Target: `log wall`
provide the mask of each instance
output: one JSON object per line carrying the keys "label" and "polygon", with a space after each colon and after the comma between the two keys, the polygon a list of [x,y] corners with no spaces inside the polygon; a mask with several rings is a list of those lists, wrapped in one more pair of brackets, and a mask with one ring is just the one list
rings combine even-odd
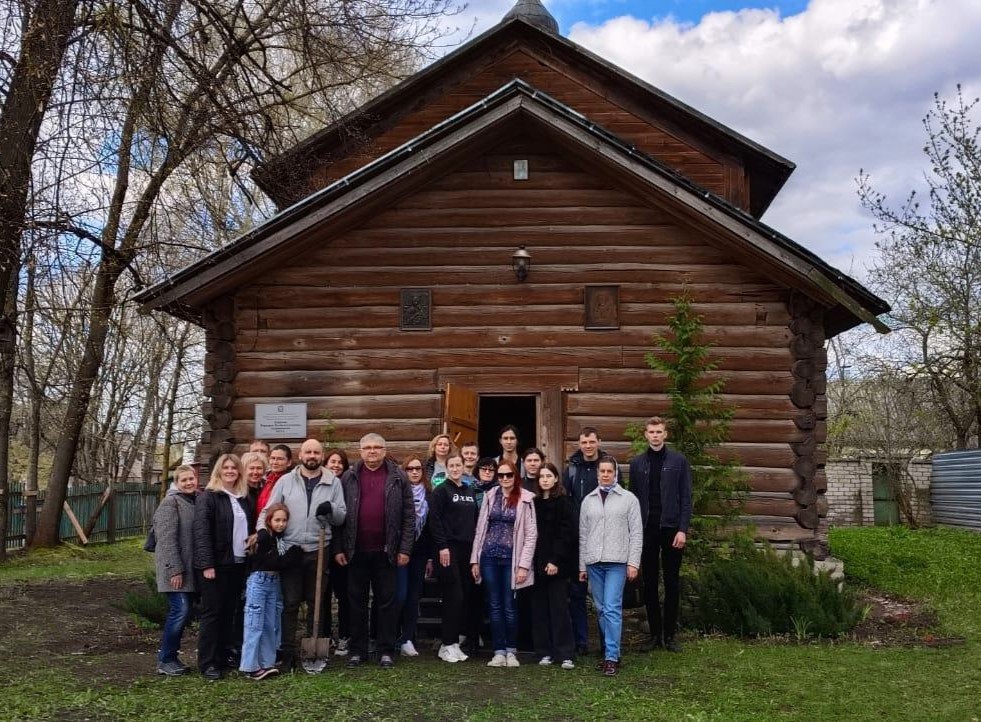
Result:
{"label": "log wall", "polygon": [[[608,79],[594,77],[581,68],[572,66],[543,47],[510,46],[500,50],[480,68],[460,68],[454,76],[428,88],[414,99],[413,108],[396,118],[362,119],[362,125],[375,120],[369,127],[350,128],[346,145],[335,150],[297,189],[289,201],[294,202],[353,171],[485,97],[515,78],[520,78],[576,110],[607,130],[652,156],[701,186],[745,209],[749,206],[749,183],[741,163],[714,150],[682,128],[675,128],[658,118],[634,98],[610,84]],[[439,196],[439,202],[453,204],[453,197]]]}
{"label": "log wall", "polygon": [[[750,475],[752,491],[745,511],[766,537],[788,539],[811,537],[821,506],[824,422],[819,310],[777,285],[676,222],[662,209],[647,207],[614,185],[569,162],[540,139],[511,140],[391,206],[363,227],[325,242],[290,266],[274,269],[234,297],[234,392],[229,403],[231,441],[242,445],[252,436],[254,403],[307,401],[310,434],[319,435],[330,425],[337,441],[351,446],[368,430],[382,433],[394,453],[424,452],[429,439],[440,430],[441,390],[447,380],[475,384],[481,391],[538,390],[543,396],[542,420],[558,429],[547,453],[564,458],[574,450],[581,425],[598,426],[605,449],[627,459],[626,425],[667,409],[666,381],[643,362],[654,334],[665,330],[672,299],[686,289],[691,293],[719,368],[712,378],[725,378],[727,400],[736,408],[729,442],[719,450],[722,457],[739,459]],[[620,330],[584,331],[584,285],[588,283],[620,284]],[[398,331],[400,288],[417,286],[432,288],[432,332]],[[533,258],[529,281],[518,284],[511,270],[511,255],[520,243],[528,246]],[[514,182],[511,173],[514,158],[529,158],[530,179]],[[798,394],[802,381],[813,393]]]}

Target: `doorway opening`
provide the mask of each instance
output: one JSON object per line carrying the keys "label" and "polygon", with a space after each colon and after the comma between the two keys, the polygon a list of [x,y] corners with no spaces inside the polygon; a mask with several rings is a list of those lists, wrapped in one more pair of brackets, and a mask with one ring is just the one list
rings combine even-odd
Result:
{"label": "doorway opening", "polygon": [[521,454],[526,449],[538,445],[538,433],[539,429],[537,395],[504,396],[500,395],[480,395],[479,402],[478,442],[481,456],[498,456],[501,452],[499,437],[501,428],[509,424],[518,428],[518,449]]}

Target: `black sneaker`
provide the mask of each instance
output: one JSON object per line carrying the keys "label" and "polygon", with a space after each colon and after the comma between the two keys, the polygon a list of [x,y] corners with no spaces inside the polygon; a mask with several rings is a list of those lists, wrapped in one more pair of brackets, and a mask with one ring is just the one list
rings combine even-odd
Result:
{"label": "black sneaker", "polygon": [[158,663],[157,669],[157,673],[166,676],[179,676],[185,674],[188,670],[185,666],[176,661],[170,661],[168,662]]}
{"label": "black sneaker", "polygon": [[363,664],[363,659],[361,655],[349,655],[346,662],[346,667],[353,668],[359,667]]}
{"label": "black sneaker", "polygon": [[664,640],[664,647],[667,651],[675,653],[680,653],[683,651],[680,643],[673,637],[669,637]]}
{"label": "black sneaker", "polygon": [[386,654],[382,654],[379,661],[379,667],[389,669],[394,667],[394,660],[392,655]]}
{"label": "black sneaker", "polygon": [[279,670],[273,666],[269,668],[261,668],[246,675],[248,679],[256,681],[261,680],[273,675],[279,674]]}
{"label": "black sneaker", "polygon": [[217,667],[213,666],[209,666],[202,671],[202,675],[205,680],[213,682],[221,680],[223,676],[221,670]]}

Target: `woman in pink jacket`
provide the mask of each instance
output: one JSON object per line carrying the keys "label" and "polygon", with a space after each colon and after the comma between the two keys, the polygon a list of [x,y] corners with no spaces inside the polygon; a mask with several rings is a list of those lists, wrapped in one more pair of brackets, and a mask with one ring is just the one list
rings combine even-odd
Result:
{"label": "woman in pink jacket", "polygon": [[503,459],[497,467],[498,486],[491,489],[485,494],[479,515],[471,557],[471,570],[476,583],[484,583],[486,604],[490,621],[494,656],[487,666],[493,667],[519,667],[516,655],[518,624],[515,590],[531,586],[534,582],[533,564],[537,533],[533,493],[521,488],[515,466]]}

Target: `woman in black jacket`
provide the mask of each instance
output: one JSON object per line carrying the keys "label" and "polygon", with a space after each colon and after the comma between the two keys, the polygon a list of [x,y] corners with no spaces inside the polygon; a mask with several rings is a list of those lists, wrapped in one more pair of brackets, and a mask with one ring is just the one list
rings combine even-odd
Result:
{"label": "woman in black jacket", "polygon": [[201,598],[201,609],[198,652],[198,663],[203,676],[211,682],[220,679],[231,654],[235,637],[234,624],[235,613],[241,599],[245,580],[247,540],[254,530],[256,513],[250,500],[244,470],[238,457],[229,453],[220,456],[213,468],[209,483],[195,505],[194,525],[194,566]]}
{"label": "woman in black jacket", "polygon": [[541,656],[540,665],[549,665],[560,660],[562,669],[573,669],[574,639],[568,608],[568,582],[577,570],[577,537],[575,525],[575,512],[571,498],[567,496],[556,466],[546,462],[541,468],[537,480],[535,505],[538,533],[538,540],[535,552],[535,583],[532,588],[533,630],[536,653]]}

